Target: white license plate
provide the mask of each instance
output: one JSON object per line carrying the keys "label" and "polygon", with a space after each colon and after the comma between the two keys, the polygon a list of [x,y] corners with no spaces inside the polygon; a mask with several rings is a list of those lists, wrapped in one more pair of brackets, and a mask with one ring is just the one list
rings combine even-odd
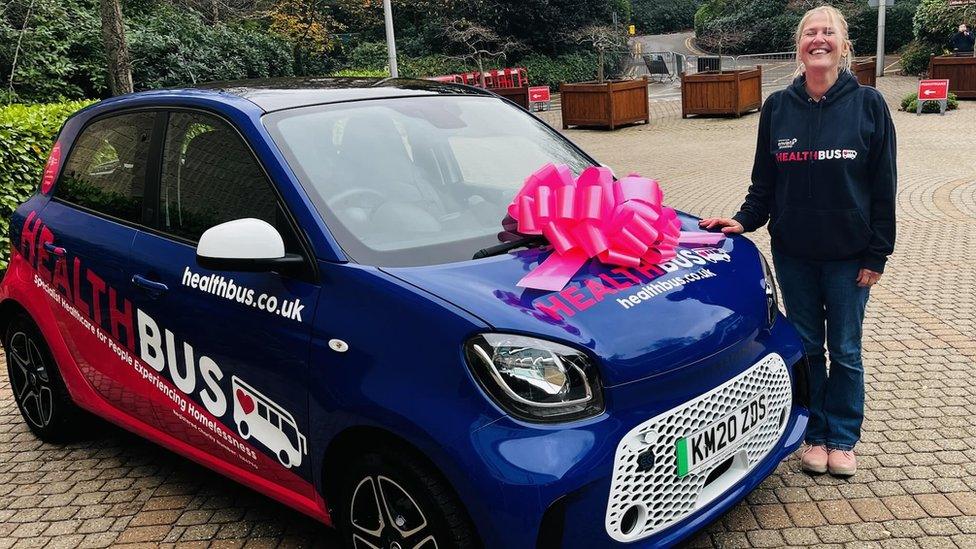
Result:
{"label": "white license plate", "polygon": [[708,463],[731,452],[735,448],[754,430],[759,426],[766,417],[768,411],[766,394],[762,393],[732,412],[691,435],[676,441],[677,471],[678,477],[682,477],[701,468]]}

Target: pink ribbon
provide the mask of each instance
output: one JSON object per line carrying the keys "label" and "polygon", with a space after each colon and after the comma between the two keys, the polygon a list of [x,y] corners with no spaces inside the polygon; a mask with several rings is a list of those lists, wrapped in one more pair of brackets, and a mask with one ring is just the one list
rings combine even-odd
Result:
{"label": "pink ribbon", "polygon": [[568,167],[549,163],[530,175],[508,208],[508,214],[518,222],[517,232],[529,235],[543,235],[553,246],[555,252],[518,282],[519,287],[555,291],[562,290],[575,273],[592,257],[608,265],[633,267],[664,262],[675,257],[678,243],[697,244],[716,244],[725,237],[720,233],[682,233],[675,210],[662,205],[663,195],[657,181],[633,175],[615,181],[610,169],[602,167],[588,167],[576,180]]}

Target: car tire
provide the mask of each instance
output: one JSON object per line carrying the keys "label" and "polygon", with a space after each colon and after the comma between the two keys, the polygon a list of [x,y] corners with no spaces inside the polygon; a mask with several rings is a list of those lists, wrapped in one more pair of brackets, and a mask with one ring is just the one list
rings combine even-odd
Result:
{"label": "car tire", "polygon": [[42,441],[54,443],[64,443],[79,439],[90,416],[73,402],[67,390],[52,354],[35,323],[24,314],[18,314],[9,323],[3,339],[8,376],[17,406],[31,431]]}
{"label": "car tire", "polygon": [[340,500],[341,510],[336,522],[343,540],[343,546],[356,549],[397,547],[423,549],[470,548],[481,547],[473,527],[462,505],[446,482],[426,465],[407,453],[387,454],[370,452],[355,460],[345,471]]}

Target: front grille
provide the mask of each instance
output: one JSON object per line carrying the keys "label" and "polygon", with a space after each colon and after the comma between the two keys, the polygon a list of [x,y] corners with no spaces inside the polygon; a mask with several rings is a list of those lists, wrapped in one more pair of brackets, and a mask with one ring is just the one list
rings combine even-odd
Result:
{"label": "front grille", "polygon": [[[787,365],[779,354],[770,354],[752,367],[713,390],[640,424],[625,435],[617,447],[611,488],[606,517],[606,529],[613,539],[624,542],[637,540],[658,532],[706,505],[740,479],[770,452],[785,430],[793,396]],[[748,436],[736,442],[727,458],[717,459],[683,477],[677,475],[676,443],[678,439],[687,437],[742,406],[763,391],[767,394],[769,409],[765,418]],[[648,450],[653,454],[653,466],[648,469]],[[727,468],[725,472],[715,471],[720,467]]]}

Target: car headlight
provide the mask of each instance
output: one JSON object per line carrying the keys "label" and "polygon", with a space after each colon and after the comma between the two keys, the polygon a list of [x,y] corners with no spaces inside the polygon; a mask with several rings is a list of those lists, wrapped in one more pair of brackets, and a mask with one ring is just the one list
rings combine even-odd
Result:
{"label": "car headlight", "polygon": [[775,279],[767,261],[763,254],[760,251],[759,255],[763,268],[764,278],[762,282],[765,292],[767,312],[767,325],[772,326],[777,318],[778,308],[778,300]]}
{"label": "car headlight", "polygon": [[464,348],[467,362],[481,386],[501,407],[514,416],[528,421],[543,422],[569,421],[599,414],[604,408],[602,389],[596,367],[585,354],[567,346],[535,338],[510,334],[484,333],[467,340]]}

